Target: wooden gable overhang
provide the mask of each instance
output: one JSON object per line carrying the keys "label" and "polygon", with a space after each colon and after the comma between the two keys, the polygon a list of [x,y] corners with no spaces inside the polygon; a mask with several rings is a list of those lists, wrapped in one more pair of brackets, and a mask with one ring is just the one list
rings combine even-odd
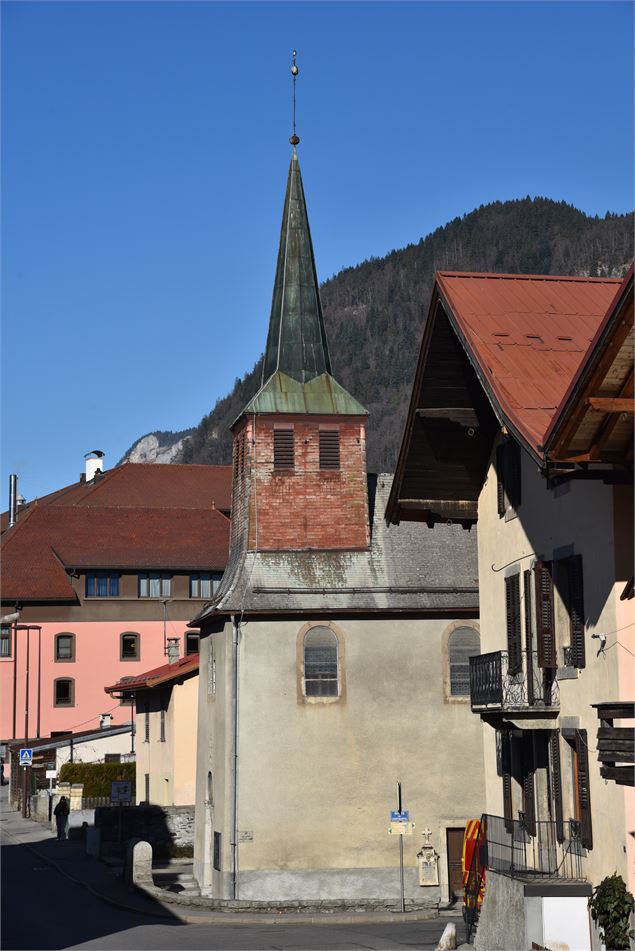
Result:
{"label": "wooden gable overhang", "polygon": [[451,310],[435,285],[426,322],[406,424],[392,488],[386,511],[386,521],[397,525],[401,520],[424,521],[432,526],[437,522],[457,522],[468,528],[477,521],[478,500],[485,478],[495,435],[501,425],[451,317]]}
{"label": "wooden gable overhang", "polygon": [[634,414],[633,271],[632,265],[590,347],[586,357],[563,399],[545,436],[544,450],[547,461],[555,463],[602,463],[629,467],[632,471],[633,459]]}

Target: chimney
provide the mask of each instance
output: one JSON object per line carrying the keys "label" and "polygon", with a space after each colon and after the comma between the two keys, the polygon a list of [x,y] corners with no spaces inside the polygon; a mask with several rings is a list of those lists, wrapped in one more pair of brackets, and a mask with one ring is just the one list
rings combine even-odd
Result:
{"label": "chimney", "polygon": [[11,527],[15,524],[17,517],[17,481],[18,479],[17,474],[11,474],[9,478],[9,527]]}
{"label": "chimney", "polygon": [[110,713],[104,713],[100,715],[100,729],[107,729],[111,726],[111,722],[112,716]]}
{"label": "chimney", "polygon": [[180,639],[177,637],[172,637],[167,639],[167,650],[168,662],[171,664],[176,663],[179,659],[179,645]]}
{"label": "chimney", "polygon": [[103,473],[105,466],[104,460],[105,456],[104,452],[100,450],[94,450],[85,454],[85,478],[86,482],[90,482],[97,476]]}

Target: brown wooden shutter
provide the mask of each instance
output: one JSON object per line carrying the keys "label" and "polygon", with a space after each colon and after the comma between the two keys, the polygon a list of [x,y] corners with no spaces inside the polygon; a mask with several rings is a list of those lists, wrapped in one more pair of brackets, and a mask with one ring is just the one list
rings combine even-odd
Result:
{"label": "brown wooden shutter", "polygon": [[519,445],[511,438],[506,444],[505,487],[509,504],[513,509],[517,509],[521,501],[521,450]]}
{"label": "brown wooden shutter", "polygon": [[529,705],[533,705],[535,700],[534,670],[533,657],[533,635],[531,609],[531,571],[526,569],[523,573],[524,603],[525,642],[526,652],[527,688],[527,696]]}
{"label": "brown wooden shutter", "polygon": [[294,469],[294,433],[293,429],[274,429],[273,433],[274,439],[274,469]]}
{"label": "brown wooden shutter", "polygon": [[522,761],[524,826],[529,835],[536,836],[535,794],[534,785],[534,768],[533,745],[532,735],[530,731],[526,731],[523,735],[522,740]]}
{"label": "brown wooden shutter", "polygon": [[534,568],[536,588],[537,649],[539,666],[543,668],[557,668],[554,620],[553,599],[553,582],[550,562],[537,562]]}
{"label": "brown wooden shutter", "polygon": [[522,670],[522,654],[520,608],[520,575],[516,574],[505,579],[506,615],[508,662],[508,674],[516,674]]}
{"label": "brown wooden shutter", "polygon": [[590,782],[588,756],[587,735],[587,730],[575,730],[575,747],[577,759],[577,769],[579,816],[581,828],[581,841],[583,846],[588,849],[593,849],[592,824],[590,794]]}
{"label": "brown wooden shutter", "polygon": [[500,444],[496,449],[495,465],[497,478],[497,510],[500,518],[505,514],[505,497],[504,474],[505,444]]}
{"label": "brown wooden shutter", "polygon": [[557,841],[561,843],[565,840],[564,831],[562,793],[562,778],[560,752],[559,731],[553,731],[550,738],[551,778],[552,794],[554,809]]}
{"label": "brown wooden shutter", "polygon": [[338,430],[319,430],[319,466],[321,470],[338,470],[340,467],[340,435]]}
{"label": "brown wooden shutter", "polygon": [[581,555],[575,555],[567,560],[569,596],[569,605],[571,644],[573,664],[576,668],[585,668],[585,619],[583,589],[583,568]]}
{"label": "brown wooden shutter", "polygon": [[513,831],[512,779],[511,770],[511,733],[508,731],[503,731],[501,737],[502,743],[501,747],[502,761],[503,804],[503,811],[506,831]]}

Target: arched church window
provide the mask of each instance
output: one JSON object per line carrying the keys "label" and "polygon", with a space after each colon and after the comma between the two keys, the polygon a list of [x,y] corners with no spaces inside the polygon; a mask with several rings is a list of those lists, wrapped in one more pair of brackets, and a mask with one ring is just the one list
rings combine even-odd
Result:
{"label": "arched church window", "polygon": [[338,640],[336,635],[329,627],[317,626],[309,629],[304,638],[304,691],[306,696],[323,697],[339,696],[339,673]]}
{"label": "arched church window", "polygon": [[450,671],[450,696],[469,696],[470,692],[469,663],[469,657],[480,654],[480,639],[479,632],[471,627],[457,627],[450,635],[448,642],[448,655]]}

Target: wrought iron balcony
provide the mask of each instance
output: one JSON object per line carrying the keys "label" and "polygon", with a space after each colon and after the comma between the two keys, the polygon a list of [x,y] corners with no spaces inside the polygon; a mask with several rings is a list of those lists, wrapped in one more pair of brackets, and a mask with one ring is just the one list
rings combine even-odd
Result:
{"label": "wrought iron balcony", "polygon": [[550,712],[559,708],[559,688],[555,675],[555,671],[538,667],[536,655],[526,651],[519,652],[518,663],[510,670],[509,656],[507,651],[499,651],[470,657],[470,695],[472,708],[479,711],[530,711],[538,715],[541,711]]}

